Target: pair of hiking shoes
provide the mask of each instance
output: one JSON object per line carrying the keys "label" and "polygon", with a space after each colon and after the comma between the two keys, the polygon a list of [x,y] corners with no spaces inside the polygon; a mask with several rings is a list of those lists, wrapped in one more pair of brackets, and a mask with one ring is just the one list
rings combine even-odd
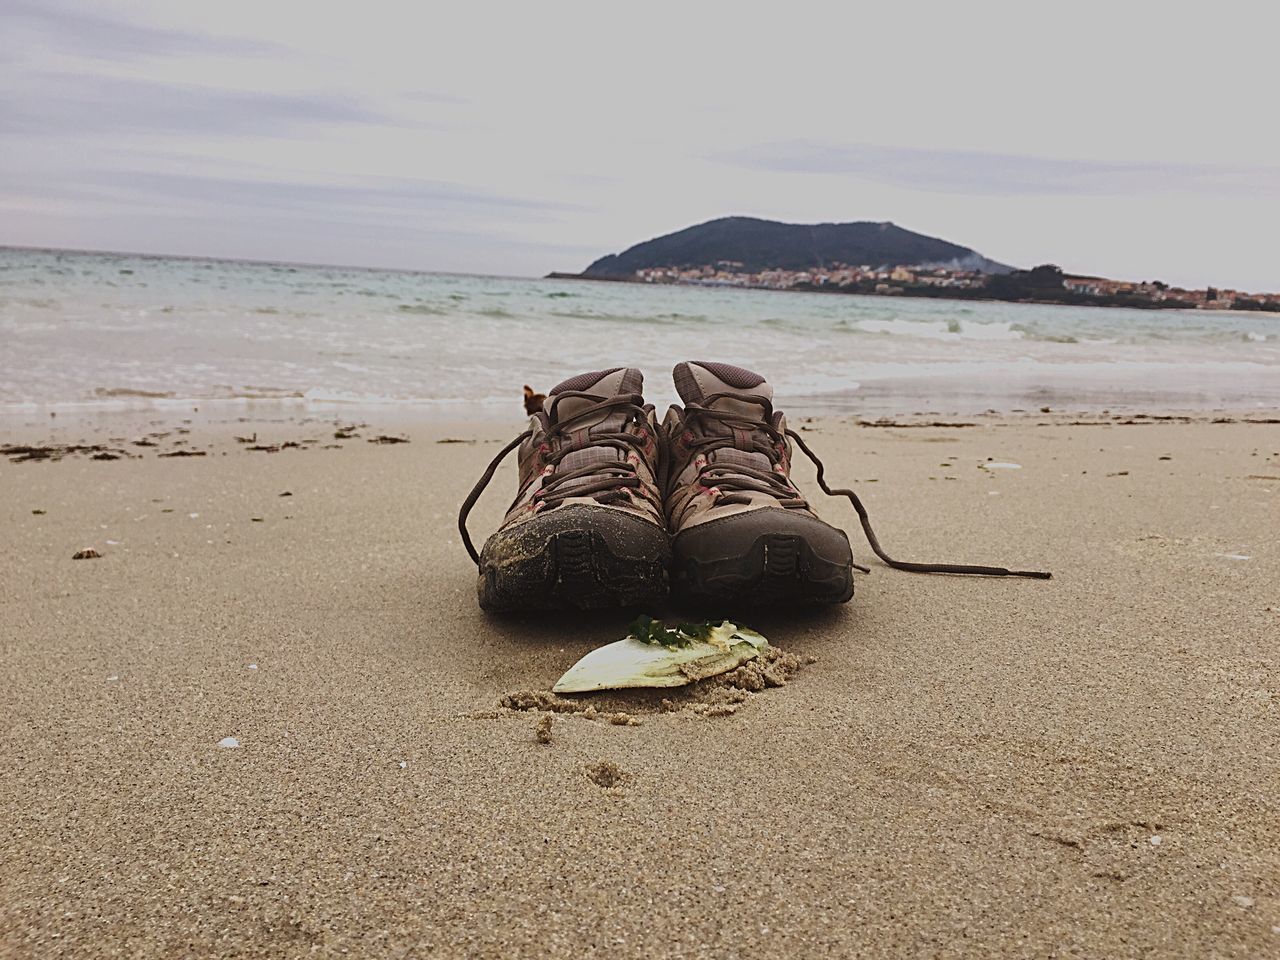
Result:
{"label": "pair of hiking shoes", "polygon": [[[661,425],[643,397],[643,374],[636,368],[618,368],[581,374],[554,386],[524,432],[497,455],[460,509],[459,524],[463,542],[479,569],[478,595],[481,608],[496,612],[641,606],[667,599],[725,607],[846,602],[852,597],[854,564],[847,534],[817,517],[790,478],[793,439],[818,468],[818,484],[829,494],[846,496],[856,509],[874,553],[891,566],[922,572],[977,573],[998,576],[1039,576],[1035,572],[946,564],[913,564],[892,560],[880,548],[856,494],[826,486],[822,465],[773,405],[773,387],[759,374],[724,363],[693,361],[676,364],[672,376],[683,407],[672,405]],[[519,491],[502,524],[477,554],[466,527],[467,515],[505,456],[519,447]]]}

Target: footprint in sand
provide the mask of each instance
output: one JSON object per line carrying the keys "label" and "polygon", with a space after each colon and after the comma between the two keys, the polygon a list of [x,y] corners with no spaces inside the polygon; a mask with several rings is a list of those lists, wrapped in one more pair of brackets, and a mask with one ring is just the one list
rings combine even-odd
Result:
{"label": "footprint in sand", "polygon": [[620,767],[610,761],[602,761],[586,765],[585,770],[587,777],[598,786],[608,789],[618,786],[626,779],[627,775]]}

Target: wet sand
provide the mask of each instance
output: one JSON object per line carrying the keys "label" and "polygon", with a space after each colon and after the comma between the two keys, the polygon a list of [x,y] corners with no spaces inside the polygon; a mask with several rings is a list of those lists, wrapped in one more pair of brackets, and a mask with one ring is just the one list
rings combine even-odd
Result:
{"label": "wet sand", "polygon": [[[100,427],[0,424],[0,444],[84,443],[131,454],[108,462],[85,450],[54,459],[0,458],[0,820],[0,956],[619,956],[1255,957],[1280,955],[1280,424],[1052,416],[968,418],[972,426],[866,425],[835,417],[804,424],[833,481],[860,490],[886,548],[906,559],[996,563],[1053,569],[1052,582],[916,576],[872,564],[850,605],[808,614],[742,616],[801,664],[785,685],[731,697],[721,688],[594,697],[592,711],[546,713],[536,697],[583,653],[626,632],[622,613],[518,622],[482,616],[455,525],[457,504],[517,423],[376,422],[339,439],[326,421],[183,422],[170,418]],[[514,463],[508,463],[471,519],[479,543],[514,493]],[[869,560],[848,505],[821,497],[804,462],[796,472],[822,514],[850,530],[858,560]],[[408,443],[368,443],[379,434],[406,436]],[[185,447],[205,456],[160,457]]]}

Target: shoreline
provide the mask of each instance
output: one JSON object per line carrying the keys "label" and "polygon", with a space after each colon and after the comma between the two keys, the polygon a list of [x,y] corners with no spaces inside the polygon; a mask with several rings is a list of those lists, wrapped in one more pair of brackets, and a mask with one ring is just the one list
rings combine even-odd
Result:
{"label": "shoreline", "polygon": [[[101,407],[94,404],[35,407],[18,411],[0,409],[0,451],[7,444],[59,444],[100,442],[109,433],[121,444],[132,443],[132,433],[142,437],[161,429],[168,436],[188,436],[199,431],[222,442],[260,427],[287,440],[295,433],[306,433],[317,444],[331,431],[413,432],[446,438],[479,431],[493,437],[522,430],[528,419],[515,403],[485,405],[481,415],[461,415],[457,409],[441,409],[412,403],[371,405],[355,402],[344,406],[286,401],[173,401],[159,407],[143,406]],[[922,410],[893,414],[873,414],[817,412],[787,415],[791,427],[803,430],[814,424],[829,423],[857,431],[891,428],[975,429],[1155,426],[1174,424],[1264,426],[1280,425],[1279,405],[1248,408],[1135,408],[1131,409],[1059,408],[988,410],[964,413]],[[139,457],[157,451],[133,450]]]}
{"label": "shoreline", "polygon": [[[121,395],[102,399],[0,402],[0,430],[34,426],[61,418],[63,423],[88,423],[153,418],[190,418],[200,421],[234,419],[243,422],[303,417],[336,422],[362,418],[382,419],[398,423],[467,422],[499,423],[525,420],[516,398],[469,400],[384,399],[313,399],[300,396],[200,397],[153,396],[121,391]],[[967,395],[958,378],[951,394],[937,389],[923,402],[894,404],[892,397],[923,391],[922,383],[887,377],[861,382],[848,391],[809,395],[793,393],[779,399],[780,406],[792,419],[813,417],[870,420],[932,416],[989,418],[1044,414],[1081,417],[1114,415],[1148,419],[1172,414],[1197,420],[1225,417],[1237,419],[1268,415],[1280,410],[1280,394],[1276,402],[1257,401],[1252,404],[1221,403],[1216,398],[1199,403],[1177,402],[1154,390],[1148,398],[1138,388],[1099,388],[1102,397],[1072,396],[1065,390],[1043,386],[1040,393],[1001,398],[990,395]],[[666,407],[662,389],[654,390],[654,403],[660,418]]]}
{"label": "shoreline", "polygon": [[947,295],[924,291],[946,288],[927,287],[903,287],[895,292],[879,292],[862,289],[848,289],[823,285],[797,285],[790,287],[757,286],[724,282],[703,282],[681,281],[661,282],[647,281],[624,276],[592,276],[553,271],[538,279],[544,280],[632,284],[643,287],[674,287],[694,289],[739,290],[758,292],[837,295],[883,299],[915,299],[984,304],[997,303],[1023,305],[1109,309],[1130,309],[1144,312],[1227,315],[1254,314],[1269,315],[1280,314],[1280,305],[1272,309],[1252,308],[1200,308],[1181,303],[1167,304],[1163,301],[1143,301],[1103,302],[1100,298],[1083,295],[1073,299],[1007,298],[972,295],[965,296]]}

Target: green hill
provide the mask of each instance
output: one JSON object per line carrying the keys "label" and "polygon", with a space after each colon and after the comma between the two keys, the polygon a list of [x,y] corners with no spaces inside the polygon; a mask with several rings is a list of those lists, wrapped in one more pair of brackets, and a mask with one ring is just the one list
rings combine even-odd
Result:
{"label": "green hill", "polygon": [[1014,268],[990,260],[969,248],[907,230],[890,223],[867,222],[807,224],[791,224],[746,217],[728,217],[713,220],[637,244],[618,254],[607,255],[593,262],[581,275],[602,278],[631,276],[639,269],[666,267],[693,267],[725,261],[742,264],[741,269],[751,272],[767,269],[807,270],[837,263],[874,266],[909,265],[934,265],[1002,274]]}

